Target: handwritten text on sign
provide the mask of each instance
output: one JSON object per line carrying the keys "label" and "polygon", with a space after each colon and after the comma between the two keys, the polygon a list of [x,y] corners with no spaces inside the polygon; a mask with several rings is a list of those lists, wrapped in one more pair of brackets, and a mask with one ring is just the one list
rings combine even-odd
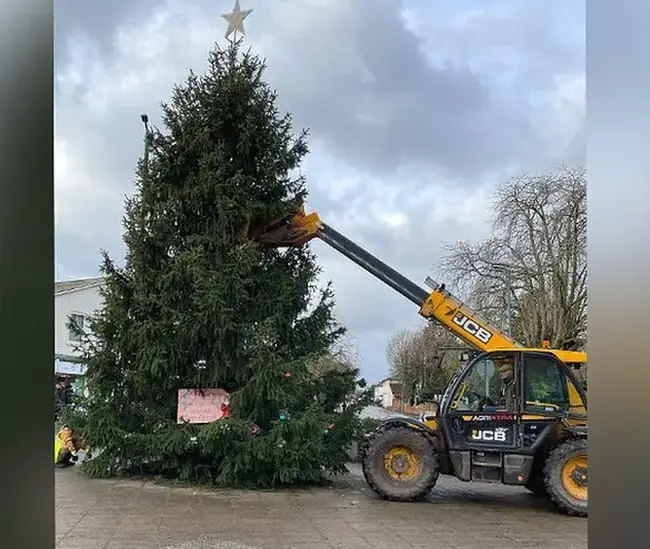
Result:
{"label": "handwritten text on sign", "polygon": [[210,423],[221,419],[228,416],[229,410],[229,395],[224,389],[178,389],[177,423],[181,423],[188,422],[194,424],[199,424]]}

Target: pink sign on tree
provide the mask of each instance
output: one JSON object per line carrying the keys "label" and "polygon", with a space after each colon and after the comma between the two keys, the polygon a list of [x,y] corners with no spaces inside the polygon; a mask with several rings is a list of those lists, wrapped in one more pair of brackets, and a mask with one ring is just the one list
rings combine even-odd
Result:
{"label": "pink sign on tree", "polygon": [[228,417],[230,412],[229,403],[229,395],[225,390],[216,388],[211,388],[207,389],[178,389],[177,423],[183,423],[188,422],[194,424],[201,424],[210,423]]}

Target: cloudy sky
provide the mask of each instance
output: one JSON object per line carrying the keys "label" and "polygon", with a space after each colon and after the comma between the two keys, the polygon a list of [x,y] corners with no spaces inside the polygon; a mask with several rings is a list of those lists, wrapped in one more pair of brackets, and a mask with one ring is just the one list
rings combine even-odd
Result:
{"label": "cloudy sky", "polygon": [[[523,170],[541,170],[561,164],[584,161],[585,80],[585,1],[530,0],[241,0],[242,9],[255,9],[245,23],[248,44],[268,62],[267,80],[278,90],[280,107],[292,113],[296,128],[309,128],[311,152],[302,169],[309,181],[310,205],[330,224],[417,282],[436,272],[442,242],[481,238],[487,234],[491,190],[496,183]],[[220,14],[231,11],[235,0],[114,0],[110,2],[55,1],[56,94],[55,165],[56,280],[97,275],[101,247],[120,260],[124,255],[121,222],[124,196],[132,192],[134,165],[142,149],[140,113],[147,112],[153,124],[159,120],[159,103],[168,100],[173,83],[185,79],[190,68],[202,72],[215,41],[222,41],[226,25]],[[337,292],[339,318],[349,329],[364,374],[373,382],[387,373],[385,346],[392,333],[420,324],[415,306],[318,241],[312,244]]]}

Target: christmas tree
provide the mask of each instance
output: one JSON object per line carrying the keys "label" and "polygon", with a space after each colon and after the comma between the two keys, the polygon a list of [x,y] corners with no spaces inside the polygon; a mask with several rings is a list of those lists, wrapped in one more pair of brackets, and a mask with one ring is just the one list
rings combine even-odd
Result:
{"label": "christmas tree", "polygon": [[[162,105],[162,130],[146,130],[146,152],[138,164],[135,194],[126,201],[124,242],[128,253],[121,268],[104,252],[101,270],[106,279],[104,306],[91,321],[92,338],[84,348],[90,396],[84,421],[78,424],[88,445],[102,450],[83,465],[90,475],[145,474],[231,486],[272,486],[320,481],[323,472],[344,472],[349,446],[359,425],[357,410],[368,398],[358,398],[363,381],[353,367],[322,367],[331,361],[332,349],[345,330],[333,318],[333,290],[315,286],[319,269],[308,246],[281,250],[261,247],[245,238],[252,220],[273,220],[288,214],[292,204],[306,196],[305,180],[295,172],[308,150],[305,133],[293,134],[290,115],[281,116],[275,106],[276,94],[263,79],[265,63],[235,41],[225,48],[216,46],[209,56],[207,69],[203,75],[192,74],[174,90],[170,102]],[[177,423],[178,389],[221,388],[230,395],[229,417],[205,424]]]}

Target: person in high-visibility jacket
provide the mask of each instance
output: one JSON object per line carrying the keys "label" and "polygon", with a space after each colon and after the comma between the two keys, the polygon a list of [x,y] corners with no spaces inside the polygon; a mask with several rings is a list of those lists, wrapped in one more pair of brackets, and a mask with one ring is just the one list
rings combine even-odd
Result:
{"label": "person in high-visibility jacket", "polygon": [[54,464],[61,466],[68,466],[72,465],[78,461],[78,454],[79,450],[85,450],[84,444],[81,440],[74,436],[72,430],[67,426],[63,426],[57,433],[55,437],[54,452]]}

